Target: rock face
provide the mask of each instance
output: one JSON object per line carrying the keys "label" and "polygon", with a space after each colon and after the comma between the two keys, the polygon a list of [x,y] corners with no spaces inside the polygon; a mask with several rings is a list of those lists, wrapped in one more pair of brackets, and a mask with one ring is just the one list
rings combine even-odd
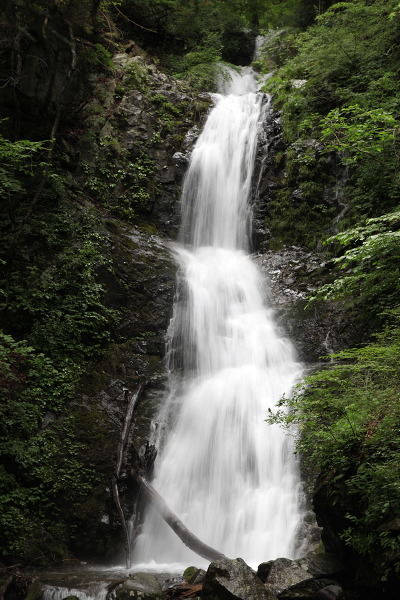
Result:
{"label": "rock face", "polygon": [[175,238],[179,229],[180,217],[180,196],[181,182],[193,144],[199,132],[197,125],[201,123],[211,101],[208,95],[195,96],[180,82],[159,71],[149,57],[119,52],[113,58],[116,70],[106,78],[96,74],[91,75],[90,80],[92,95],[81,111],[82,129],[76,136],[69,136],[67,140],[71,164],[75,165],[74,179],[79,181],[86,193],[103,207],[107,213],[145,226],[150,233],[157,231],[161,235]]}
{"label": "rock face", "polygon": [[203,585],[202,600],[274,600],[275,596],[268,590],[264,586],[261,581],[245,562],[240,558],[232,560],[224,560],[211,563],[208,569],[205,580]]}
{"label": "rock face", "polygon": [[331,302],[318,302],[313,305],[308,306],[308,299],[324,282],[329,273],[329,269],[321,254],[314,252],[306,252],[296,245],[277,251],[268,251],[256,254],[255,259],[265,278],[267,295],[271,304],[275,309],[277,321],[293,342],[298,353],[299,359],[308,364],[316,362],[318,358],[339,350],[355,343],[358,338],[358,332],[350,318],[349,314],[337,303]]}
{"label": "rock face", "polygon": [[[278,322],[294,343],[300,360],[306,363],[315,363],[319,357],[359,343],[361,332],[355,327],[355,319],[337,302],[319,302],[308,307],[308,297],[330,279],[331,266],[320,250],[320,238],[335,232],[343,210],[340,194],[344,176],[341,170],[331,172],[333,166],[317,159],[316,165],[320,165],[321,171],[301,175],[295,163],[295,157],[307,152],[318,158],[319,149],[311,139],[309,147],[291,150],[283,140],[279,113],[274,111],[267,98],[262,129],[260,133],[253,184],[252,202],[253,212],[253,245],[256,253],[255,258],[266,279],[266,292],[271,304],[275,307]],[[299,188],[311,182],[318,180],[319,188],[315,190],[315,196],[304,198]],[[303,210],[308,211],[308,217],[304,217]],[[303,175],[311,181],[303,181]],[[340,191],[336,186],[340,180]]]}
{"label": "rock face", "polygon": [[343,591],[341,587],[337,585],[328,585],[317,592],[314,596],[315,600],[340,600],[343,596]]}

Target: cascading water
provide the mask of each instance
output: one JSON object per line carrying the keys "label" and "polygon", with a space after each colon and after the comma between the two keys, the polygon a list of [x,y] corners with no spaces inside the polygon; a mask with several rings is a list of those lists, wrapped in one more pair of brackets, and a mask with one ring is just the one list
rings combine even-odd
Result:
{"label": "cascading water", "polygon": [[[263,94],[257,92],[254,76],[247,71],[243,77],[235,72],[223,95],[215,95],[215,105],[193,151],[183,190],[182,244],[175,247],[180,269],[179,285],[170,330],[171,391],[155,423],[155,441],[160,447],[153,484],[171,508],[199,539],[232,558],[239,556],[252,566],[279,556],[295,557],[295,531],[299,523],[299,481],[297,464],[291,453],[290,440],[278,426],[267,426],[263,419],[283,394],[289,394],[300,372],[291,345],[278,334],[265,301],[265,283],[248,254],[251,219],[249,200],[258,133],[263,115]],[[153,510],[149,510],[134,552],[135,562],[176,563],[201,565],[203,561],[186,547]]]}

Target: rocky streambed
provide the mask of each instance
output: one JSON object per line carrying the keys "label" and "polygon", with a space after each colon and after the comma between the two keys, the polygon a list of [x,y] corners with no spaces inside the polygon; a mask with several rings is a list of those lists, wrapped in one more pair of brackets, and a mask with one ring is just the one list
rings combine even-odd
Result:
{"label": "rocky streambed", "polygon": [[193,566],[186,569],[183,574],[154,572],[135,572],[120,568],[101,569],[91,568],[81,564],[71,564],[68,568],[49,572],[37,570],[21,573],[15,570],[3,574],[10,580],[6,590],[6,598],[22,598],[28,600],[167,600],[189,598],[207,600],[340,600],[345,592],[350,592],[347,588],[349,579],[347,570],[338,558],[328,554],[309,553],[306,557],[295,560],[280,558],[261,563],[256,572],[240,558],[219,560],[211,563],[206,571]]}

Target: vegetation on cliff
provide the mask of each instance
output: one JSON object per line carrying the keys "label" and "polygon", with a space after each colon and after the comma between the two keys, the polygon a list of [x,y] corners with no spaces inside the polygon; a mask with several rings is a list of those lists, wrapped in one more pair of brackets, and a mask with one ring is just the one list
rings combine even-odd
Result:
{"label": "vegetation on cliff", "polygon": [[[400,440],[398,435],[399,407],[398,335],[400,241],[399,226],[399,135],[400,113],[398,80],[400,15],[398,2],[355,0],[334,4],[316,18],[316,23],[300,34],[284,32],[271,40],[258,67],[275,73],[265,87],[274,94],[275,105],[281,109],[283,130],[289,148],[280,160],[288,177],[280,182],[275,200],[271,204],[268,222],[275,246],[286,243],[288,223],[292,222],[296,242],[303,235],[309,248],[319,245],[327,257],[326,283],[309,300],[317,307],[319,301],[334,300],[347,307],[347,313],[363,332],[367,345],[335,354],[323,369],[308,377],[293,399],[282,399],[281,405],[289,407],[289,416],[280,411],[270,417],[270,421],[299,426],[298,450],[319,475],[315,506],[328,535],[325,541],[333,550],[341,545],[370,563],[381,581],[399,582],[400,556],[398,541],[400,500],[399,476]],[[327,201],[326,190],[336,193],[336,219],[331,218],[332,205]]]}

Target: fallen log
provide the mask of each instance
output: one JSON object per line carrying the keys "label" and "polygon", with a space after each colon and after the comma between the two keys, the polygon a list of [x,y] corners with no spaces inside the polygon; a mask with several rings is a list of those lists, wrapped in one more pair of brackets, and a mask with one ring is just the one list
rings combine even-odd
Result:
{"label": "fallen log", "polygon": [[136,480],[145,494],[148,500],[161,516],[187,547],[200,556],[210,561],[214,561],[228,558],[220,552],[212,548],[203,542],[187,529],[182,522],[172,511],[161,496],[149,482],[147,479],[137,472],[132,470],[132,475]]}

